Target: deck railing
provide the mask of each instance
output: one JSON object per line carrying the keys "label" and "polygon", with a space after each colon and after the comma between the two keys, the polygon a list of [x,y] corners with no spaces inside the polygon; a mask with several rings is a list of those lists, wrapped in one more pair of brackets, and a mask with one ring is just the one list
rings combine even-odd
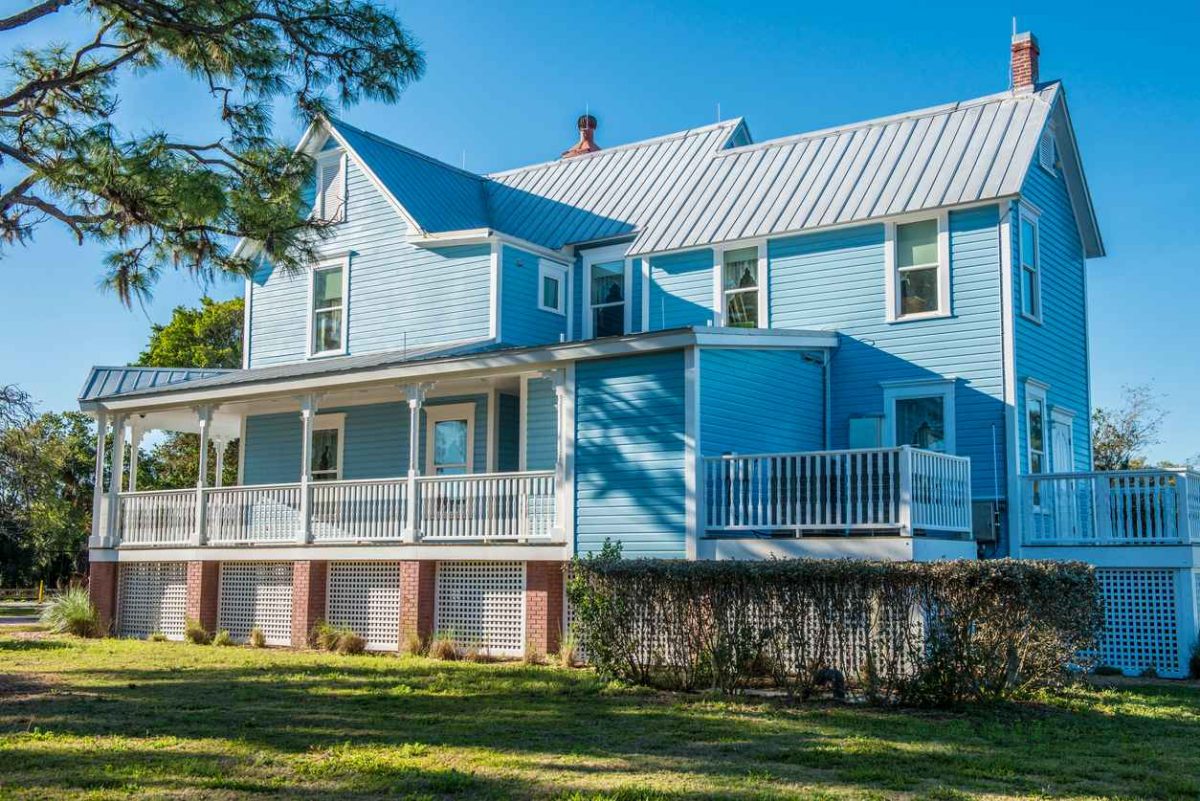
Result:
{"label": "deck railing", "polygon": [[1022,489],[1023,543],[1027,545],[1134,545],[1181,544],[1200,542],[1200,474],[1195,471],[1154,469],[1144,470],[1050,474],[1021,477]]}
{"label": "deck railing", "polygon": [[705,526],[711,531],[749,531],[842,532],[891,530],[907,535],[914,532],[963,533],[971,531],[970,459],[906,447],[880,449],[722,456],[704,458]]}
{"label": "deck railing", "polygon": [[[557,496],[553,471],[424,477],[415,479],[399,478],[310,482],[306,505],[301,483],[123,493],[119,496],[115,531],[120,545],[157,546],[305,543],[388,542],[552,541],[557,525]],[[417,487],[417,506],[409,508],[411,486]]]}

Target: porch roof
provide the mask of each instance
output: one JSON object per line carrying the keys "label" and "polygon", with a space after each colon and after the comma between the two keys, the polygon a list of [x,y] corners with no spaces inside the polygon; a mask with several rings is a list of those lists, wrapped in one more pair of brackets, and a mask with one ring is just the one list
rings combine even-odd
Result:
{"label": "porch roof", "polygon": [[[488,340],[311,360],[302,362],[224,372],[150,386],[112,384],[116,391],[107,391],[108,383],[88,392],[95,382],[90,378],[80,399],[81,410],[132,409],[223,401],[288,392],[319,392],[330,387],[334,377],[339,388],[349,384],[412,381],[504,370],[513,371],[551,367],[554,363],[680,348],[690,346],[780,348],[808,350],[837,348],[838,338],[836,331],[774,329],[743,329],[708,327],[686,327],[593,340],[530,346],[511,346]],[[114,368],[93,368],[92,374]]]}

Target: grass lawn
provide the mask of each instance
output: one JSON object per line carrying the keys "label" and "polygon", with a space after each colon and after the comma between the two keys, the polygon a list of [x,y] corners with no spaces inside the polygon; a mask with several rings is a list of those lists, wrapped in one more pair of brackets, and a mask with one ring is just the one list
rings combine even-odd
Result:
{"label": "grass lawn", "polygon": [[951,713],[897,711],[819,704],[790,708],[759,700],[733,701],[668,695],[606,685],[588,671],[517,665],[480,665],[386,656],[343,657],[316,653],[109,640],[81,641],[32,633],[0,634],[0,798],[348,798],[352,797],[610,799],[1058,798],[1133,798],[1196,799],[1200,794],[1200,688],[1162,683],[1079,689],[1034,703]]}

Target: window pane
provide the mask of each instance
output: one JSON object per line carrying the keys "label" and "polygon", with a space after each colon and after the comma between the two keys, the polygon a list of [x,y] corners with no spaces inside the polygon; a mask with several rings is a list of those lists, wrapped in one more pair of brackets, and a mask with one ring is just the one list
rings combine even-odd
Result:
{"label": "window pane", "polygon": [[938,310],[938,267],[924,269],[910,270],[900,273],[901,314],[906,315]]}
{"label": "window pane", "polygon": [[341,305],[342,297],[342,268],[321,269],[313,273],[313,307],[318,309]]}
{"label": "window pane", "polygon": [[757,248],[744,248],[725,252],[724,256],[723,283],[724,289],[753,288],[758,286],[757,277],[758,255]]}
{"label": "window pane", "polygon": [[596,305],[624,301],[624,270],[622,262],[611,262],[604,264],[597,264],[592,266],[591,290],[591,304]]}
{"label": "window pane", "polygon": [[466,473],[465,467],[467,463],[467,439],[468,425],[465,419],[438,421],[434,424],[434,462],[435,472],[446,472],[443,468],[462,467],[456,473]]}
{"label": "window pane", "polygon": [[1044,435],[1044,412],[1042,400],[1038,399],[1031,402],[1029,406],[1029,437],[1031,450],[1043,454],[1045,450]]}
{"label": "window pane", "polygon": [[624,335],[624,304],[619,304],[593,309],[593,336],[598,337],[615,336]]}
{"label": "window pane", "polygon": [[338,467],[337,455],[338,451],[338,429],[321,429],[313,431],[313,447],[311,461],[311,470],[315,478],[320,474],[324,478],[336,478]]}
{"label": "window pane", "polygon": [[342,346],[341,337],[342,313],[340,309],[316,311],[314,322],[315,329],[314,344],[314,352],[320,352],[340,350]]}
{"label": "window pane", "polygon": [[937,219],[896,225],[896,238],[897,266],[901,268],[918,265],[938,264],[937,245]]}
{"label": "window pane", "polygon": [[1028,218],[1022,218],[1020,224],[1020,257],[1022,265],[1034,266],[1035,262],[1036,230],[1034,225]]}
{"label": "window pane", "polygon": [[559,300],[559,281],[555,278],[548,276],[544,276],[542,288],[542,305],[547,308],[560,309]]}
{"label": "window pane", "polygon": [[730,293],[726,297],[726,325],[733,327],[754,328],[758,326],[758,292],[754,290]]}
{"label": "window pane", "polygon": [[1036,305],[1037,300],[1035,282],[1035,273],[1031,270],[1022,268],[1022,309],[1024,313],[1036,316],[1037,312]]}
{"label": "window pane", "polygon": [[896,439],[898,445],[908,445],[939,452],[945,452],[944,398],[940,396],[900,399],[896,401]]}

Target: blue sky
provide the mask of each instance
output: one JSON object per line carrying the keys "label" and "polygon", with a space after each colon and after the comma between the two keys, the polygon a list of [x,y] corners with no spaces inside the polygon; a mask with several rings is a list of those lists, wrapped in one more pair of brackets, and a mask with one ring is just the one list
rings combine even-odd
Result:
{"label": "blue sky", "polygon": [[[599,119],[598,141],[611,145],[713,122],[717,117],[744,116],[759,140],[1005,90],[1012,14],[1042,42],[1041,78],[1063,78],[1109,255],[1089,265],[1094,403],[1118,402],[1122,384],[1153,383],[1170,412],[1155,458],[1185,459],[1200,453],[1200,420],[1189,410],[1200,393],[1200,339],[1196,337],[1200,274],[1194,241],[1200,203],[1200,97],[1194,82],[1194,39],[1200,8],[1194,1],[1143,15],[1101,4],[962,4],[913,6],[774,3],[618,3],[557,0],[543,3],[432,3],[401,6],[402,18],[424,45],[429,71],[395,106],[364,105],[343,111],[346,120],[450,162],[481,172],[546,160],[574,142],[573,119],[587,106]],[[46,227],[29,246],[8,250],[3,260],[8,347],[0,353],[0,382],[18,382],[48,409],[71,408],[90,364],[123,363],[137,357],[152,321],[164,321],[176,303],[194,304],[204,291],[223,298],[242,291],[239,283],[204,287],[176,274],[162,281],[151,304],[129,311],[96,289],[103,253]],[[198,86],[170,72],[124,81],[119,122],[134,129],[189,132],[198,139],[215,132],[212,105]],[[65,15],[23,31],[24,45],[79,36],[78,22]],[[294,119],[281,107],[276,134],[290,142],[300,134]]]}

